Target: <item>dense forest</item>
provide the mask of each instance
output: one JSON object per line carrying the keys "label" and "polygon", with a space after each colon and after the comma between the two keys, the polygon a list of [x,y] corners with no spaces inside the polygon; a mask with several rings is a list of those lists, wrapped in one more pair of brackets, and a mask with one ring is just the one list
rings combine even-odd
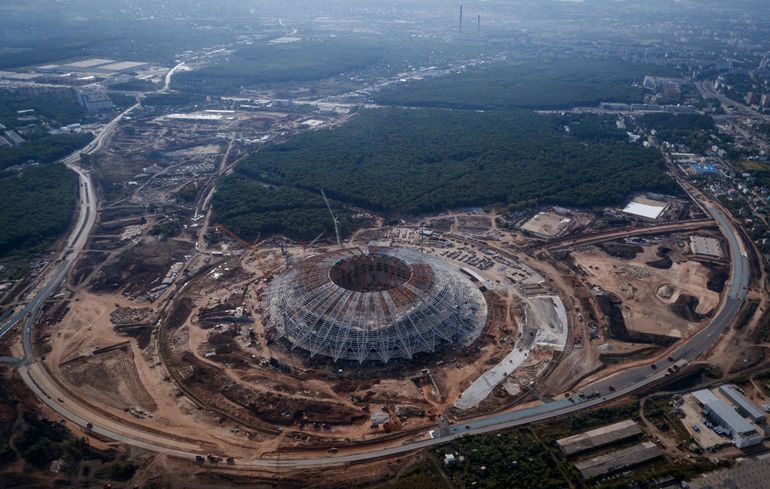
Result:
{"label": "dense forest", "polygon": [[93,138],[92,133],[62,134],[54,135],[41,133],[28,139],[25,143],[14,147],[0,146],[0,170],[30,161],[41,163],[49,163],[57,160],[87,145]]}
{"label": "dense forest", "polygon": [[666,113],[649,113],[641,116],[637,118],[639,124],[647,128],[656,129],[657,131],[670,130],[687,130],[700,129],[706,131],[713,130],[715,126],[712,117],[708,115],[692,114],[680,114],[678,115]]}
{"label": "dense forest", "polygon": [[581,141],[588,143],[617,143],[627,141],[629,138],[625,130],[619,128],[617,124],[619,118],[615,116],[599,116],[592,114],[567,114],[558,118],[558,121],[564,126],[571,136]]}
{"label": "dense forest", "polygon": [[48,95],[29,96],[5,90],[0,90],[0,123],[10,128],[15,128],[19,125],[17,110],[34,109],[34,115],[41,116],[60,125],[66,125],[80,121],[85,114],[84,109],[75,102],[74,98],[70,96]]}
{"label": "dense forest", "polygon": [[643,88],[633,86],[633,82],[641,82],[644,76],[650,74],[663,74],[660,67],[617,61],[577,60],[538,61],[473,68],[464,72],[442,77],[411,82],[385,90],[374,97],[376,102],[387,105],[483,109],[518,108],[548,108],[555,109],[586,105],[595,105],[601,102],[641,102],[643,98]]}
{"label": "dense forest", "polygon": [[0,178],[0,256],[37,250],[48,244],[66,230],[70,224],[77,199],[78,185],[76,175],[64,166],[58,164],[31,167],[19,173]]}
{"label": "dense forest", "polygon": [[383,55],[382,47],[361,40],[357,41],[328,39],[323,41],[303,41],[272,44],[259,44],[240,48],[226,58],[211,65],[192,71],[178,73],[173,80],[173,87],[182,90],[210,94],[223,94],[236,92],[243,87],[271,83],[314,80],[331,77],[344,72],[360,69],[378,61]]}
{"label": "dense forest", "polygon": [[[315,192],[321,187],[334,199],[379,211],[409,214],[502,202],[520,206],[546,203],[580,207],[619,205],[632,191],[678,192],[674,181],[664,173],[664,163],[658,151],[611,139],[619,132],[614,126],[585,119],[582,124],[593,124],[592,139],[600,138],[597,133],[606,132],[609,142],[593,143],[565,132],[562,119],[521,111],[496,111],[492,112],[427,110],[381,109],[366,111],[345,125],[335,129],[309,132],[250,156],[238,168],[240,174],[260,181],[293,186]],[[220,189],[220,200],[233,189]],[[229,199],[248,198],[242,191]]]}
{"label": "dense forest", "polygon": [[[310,240],[324,232],[329,236],[334,236],[334,229],[330,214],[319,192],[314,192],[288,187],[271,187],[236,175],[224,178],[219,184],[213,199],[214,221],[224,225],[235,231],[245,239],[254,239],[258,233],[268,234],[277,233],[284,234],[293,239]],[[335,214],[340,221],[339,227],[342,234],[346,234],[350,228],[351,215],[349,211],[340,207],[332,202]]]}

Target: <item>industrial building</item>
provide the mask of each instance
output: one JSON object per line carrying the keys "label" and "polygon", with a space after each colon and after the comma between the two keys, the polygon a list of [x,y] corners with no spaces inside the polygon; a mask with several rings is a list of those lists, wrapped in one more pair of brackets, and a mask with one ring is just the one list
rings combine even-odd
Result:
{"label": "industrial building", "polygon": [[690,489],[766,489],[770,480],[770,457],[765,455],[753,459],[747,460],[732,468],[728,469],[723,469],[700,475],[695,478],[688,483]]}
{"label": "industrial building", "polygon": [[624,213],[643,218],[654,220],[658,218],[665,210],[667,206],[665,203],[641,197],[637,197],[630,202],[623,210]]}
{"label": "industrial building", "polygon": [[644,77],[643,84],[644,88],[653,89],[661,88],[665,87],[669,85],[673,85],[678,86],[682,84],[684,80],[680,78],[674,78],[654,76],[648,76],[650,75]]}
{"label": "industrial building", "polygon": [[702,389],[691,394],[701,406],[707,418],[728,432],[732,438],[732,442],[736,447],[741,448],[747,447],[761,443],[764,438],[764,434],[760,432],[759,428],[740,415],[727,401],[719,398],[710,390],[706,389]]}
{"label": "industrial building", "polygon": [[626,469],[657,458],[663,456],[663,451],[653,442],[647,441],[622,450],[615,451],[586,460],[576,463],[575,466],[580,472],[585,479],[592,479],[604,475]]}
{"label": "industrial building", "polygon": [[632,420],[625,420],[620,422],[598,428],[582,433],[557,440],[557,444],[564,455],[571,455],[621,441],[641,434],[642,430],[636,422]]}
{"label": "industrial building", "polygon": [[93,58],[74,62],[62,64],[50,64],[36,67],[36,71],[41,72],[48,72],[69,73],[73,72],[82,73],[96,73],[113,74],[146,68],[148,64],[143,62],[122,61],[118,61],[110,59],[103,59]]}
{"label": "industrial building", "polygon": [[719,241],[714,238],[698,236],[690,236],[690,246],[691,252],[695,255],[699,255],[717,258],[722,258],[724,255]]}
{"label": "industrial building", "polygon": [[275,279],[267,291],[265,317],[266,326],[277,337],[284,337],[295,347],[308,351],[312,357],[319,353],[335,360],[343,359],[359,361],[378,360],[386,363],[395,358],[411,358],[420,352],[433,352],[440,343],[460,344],[471,341],[478,336],[486,323],[487,309],[485,300],[479,289],[456,269],[441,259],[410,249],[370,247],[366,251],[356,248],[312,256]]}
{"label": "industrial building", "polygon": [[740,392],[737,387],[731,384],[726,384],[719,387],[719,392],[732,402],[738,409],[739,413],[757,423],[764,423],[766,419],[764,412]]}
{"label": "industrial building", "polygon": [[26,141],[18,133],[13,130],[8,129],[4,133],[4,139],[12,146],[23,144]]}
{"label": "industrial building", "polygon": [[718,170],[716,164],[708,164],[704,163],[702,164],[698,163],[690,165],[691,172],[697,176],[710,175],[714,175],[718,174]]}
{"label": "industrial building", "polygon": [[76,102],[90,112],[95,112],[105,110],[111,110],[114,106],[112,101],[106,93],[102,92],[94,92],[88,91],[76,90],[74,91]]}

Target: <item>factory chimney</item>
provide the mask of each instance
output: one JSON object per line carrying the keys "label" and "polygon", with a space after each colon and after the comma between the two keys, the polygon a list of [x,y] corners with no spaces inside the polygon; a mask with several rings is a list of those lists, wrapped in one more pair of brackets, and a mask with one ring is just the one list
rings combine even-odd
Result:
{"label": "factory chimney", "polygon": [[478,15],[477,20],[477,34],[481,35],[480,34],[480,15]]}
{"label": "factory chimney", "polygon": [[460,33],[462,33],[463,21],[463,6],[461,3],[460,8],[460,14],[459,29]]}

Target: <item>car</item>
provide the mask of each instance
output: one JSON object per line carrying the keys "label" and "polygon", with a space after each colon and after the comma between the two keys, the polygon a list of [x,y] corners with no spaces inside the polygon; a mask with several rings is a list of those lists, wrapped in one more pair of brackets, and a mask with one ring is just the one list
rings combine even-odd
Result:
{"label": "car", "polygon": [[651,363],[651,369],[655,370],[656,368],[657,370],[657,366],[654,362],[652,365]]}
{"label": "car", "polygon": [[610,392],[614,392],[615,390],[615,389],[614,385],[610,385],[608,389],[609,389]]}

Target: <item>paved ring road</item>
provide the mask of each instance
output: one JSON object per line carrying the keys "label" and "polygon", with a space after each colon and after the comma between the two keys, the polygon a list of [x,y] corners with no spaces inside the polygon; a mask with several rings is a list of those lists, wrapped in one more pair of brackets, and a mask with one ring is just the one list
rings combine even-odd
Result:
{"label": "paved ring road", "polygon": [[[621,397],[661,379],[666,375],[665,369],[655,370],[646,365],[631,368],[599,381],[585,389],[589,392],[599,391],[601,396],[590,400],[556,400],[531,408],[471,420],[462,425],[451,425],[449,434],[439,438],[430,438],[408,442],[404,445],[344,455],[315,456],[310,458],[238,460],[237,466],[247,468],[294,468],[328,466],[357,462],[396,455],[431,446],[442,444],[462,436],[491,432],[560,416],[599,405],[610,400]],[[96,199],[90,176],[76,165],[76,154],[64,161],[76,171],[83,182],[81,186],[81,212],[59,266],[51,278],[26,307],[0,328],[0,338],[22,317],[26,315],[22,337],[25,355],[24,364],[18,370],[26,385],[45,403],[64,418],[83,427],[91,423],[93,432],[126,444],[186,459],[193,459],[202,453],[193,449],[181,450],[174,440],[159,440],[157,436],[136,434],[129,426],[123,433],[99,425],[99,416],[95,414],[90,422],[70,410],[63,401],[49,396],[40,386],[48,372],[35,360],[30,339],[32,328],[41,306],[58,289],[74,263],[73,258],[84,245],[96,218]],[[731,261],[731,272],[727,294],[718,312],[705,328],[685,341],[672,354],[680,362],[694,360],[710,348],[736,317],[745,298],[749,275],[749,261],[732,224],[718,207],[706,204],[706,209],[717,222],[728,242]],[[89,146],[88,152],[98,149],[119,120],[130,111],[132,107],[113,120]],[[609,385],[616,389],[610,393]]]}

